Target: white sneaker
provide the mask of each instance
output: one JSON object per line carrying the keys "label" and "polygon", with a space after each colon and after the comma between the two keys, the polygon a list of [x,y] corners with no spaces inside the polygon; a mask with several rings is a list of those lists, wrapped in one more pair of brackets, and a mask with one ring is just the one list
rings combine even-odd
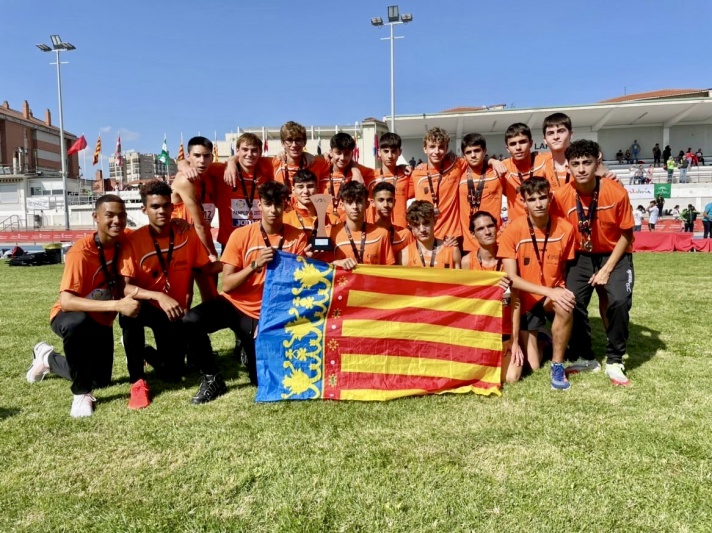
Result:
{"label": "white sneaker", "polygon": [[95,398],[89,393],[86,394],[74,395],[74,397],[70,413],[70,416],[74,418],[88,417],[93,414]]}
{"label": "white sneaker", "polygon": [[596,359],[590,360],[579,358],[574,362],[569,365],[566,369],[566,374],[574,374],[584,372],[591,372],[595,373],[601,371],[601,365]]}
{"label": "white sneaker", "polygon": [[26,378],[29,383],[33,383],[41,381],[45,375],[49,373],[50,369],[48,362],[49,355],[53,353],[54,348],[45,342],[38,342],[33,349],[33,358],[32,363],[26,374]]}
{"label": "white sneaker", "polygon": [[608,363],[606,365],[605,374],[610,380],[613,385],[622,386],[626,386],[630,385],[630,381],[625,374],[625,369],[623,363]]}

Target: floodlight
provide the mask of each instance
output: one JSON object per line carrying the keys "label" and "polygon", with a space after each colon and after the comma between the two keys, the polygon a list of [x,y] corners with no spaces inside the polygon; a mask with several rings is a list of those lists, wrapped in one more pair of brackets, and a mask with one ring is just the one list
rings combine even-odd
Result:
{"label": "floodlight", "polygon": [[399,13],[399,8],[396,4],[392,6],[388,6],[388,18],[389,22],[398,22],[400,18]]}

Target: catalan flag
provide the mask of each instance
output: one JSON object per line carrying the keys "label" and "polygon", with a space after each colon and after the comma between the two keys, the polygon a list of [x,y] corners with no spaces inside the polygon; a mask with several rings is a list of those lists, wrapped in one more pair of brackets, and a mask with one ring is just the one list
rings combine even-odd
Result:
{"label": "catalan flag", "polygon": [[218,150],[217,139],[216,139],[213,144],[213,161],[215,162],[219,162],[219,155]]}
{"label": "catalan flag", "polygon": [[93,159],[93,165],[97,165],[98,164],[101,152],[101,137],[99,136],[96,144]]}
{"label": "catalan flag", "polygon": [[363,265],[350,272],[319,261],[279,252],[268,268],[256,346],[258,382],[256,401],[323,399],[346,400],[387,400],[407,396],[449,392],[458,393],[472,392],[484,395],[500,394],[501,339],[502,323],[501,288],[497,285],[502,273]]}
{"label": "catalan flag", "polygon": [[185,159],[185,154],[183,142],[181,142],[179,146],[178,154],[176,160],[176,161],[180,161]]}

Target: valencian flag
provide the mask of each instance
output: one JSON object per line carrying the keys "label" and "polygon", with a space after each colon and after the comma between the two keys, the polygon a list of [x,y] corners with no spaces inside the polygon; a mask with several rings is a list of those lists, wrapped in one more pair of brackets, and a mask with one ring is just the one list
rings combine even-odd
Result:
{"label": "valencian flag", "polygon": [[379,151],[379,140],[377,132],[374,136],[374,140],[373,153],[374,157],[378,160],[380,160]]}
{"label": "valencian flag", "polygon": [[456,270],[360,265],[352,273],[312,259],[279,252],[268,268],[256,346],[258,386],[256,401],[323,399],[346,400],[387,400],[406,396],[448,392],[458,393],[473,392],[485,395],[500,395],[500,382],[502,318],[502,289],[497,285],[502,273]]}
{"label": "valencian flag", "polygon": [[101,152],[101,137],[99,136],[96,144],[93,159],[93,165],[97,165],[98,164]]}
{"label": "valencian flag", "polygon": [[87,147],[87,143],[83,134],[78,140],[74,142],[67,152],[67,155],[71,155],[80,151]]}
{"label": "valencian flag", "polygon": [[176,159],[178,161],[184,160],[185,159],[185,155],[183,142],[181,142],[179,148],[178,155]]}
{"label": "valencian flag", "polygon": [[269,151],[268,139],[266,135],[265,135],[264,139],[263,152],[266,153]]}
{"label": "valencian flag", "polygon": [[219,155],[218,151],[217,140],[215,140],[213,144],[213,161],[215,162],[219,162]]}

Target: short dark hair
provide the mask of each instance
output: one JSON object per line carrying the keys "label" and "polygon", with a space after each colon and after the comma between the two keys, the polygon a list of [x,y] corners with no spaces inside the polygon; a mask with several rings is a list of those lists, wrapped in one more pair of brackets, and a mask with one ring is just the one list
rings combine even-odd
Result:
{"label": "short dark hair", "polygon": [[172,191],[170,185],[164,181],[158,179],[154,179],[145,183],[140,186],[140,195],[143,205],[146,206],[148,196],[156,195],[171,198]]}
{"label": "short dark hair", "polygon": [[482,134],[478,133],[472,133],[465,135],[461,142],[461,151],[464,152],[467,147],[480,147],[485,150],[487,149],[486,138]]}
{"label": "short dark hair", "polygon": [[119,203],[125,205],[124,200],[120,196],[113,194],[105,194],[98,198],[95,203],[94,210],[98,211],[101,206],[106,203]]}
{"label": "short dark hair", "polygon": [[564,126],[570,133],[572,130],[572,124],[571,120],[569,116],[561,112],[557,112],[550,115],[545,118],[543,122],[542,129],[542,133],[545,135],[547,128],[560,125]]}
{"label": "short dark hair", "polygon": [[379,142],[379,148],[401,149],[402,143],[402,139],[398,134],[391,132],[386,132],[380,137]]}
{"label": "short dark hair", "polygon": [[435,219],[435,211],[432,203],[424,200],[416,200],[407,208],[406,218],[409,225],[413,227],[422,222],[426,222]]}
{"label": "short dark hair", "polygon": [[289,189],[282,183],[275,181],[269,181],[259,186],[258,192],[260,200],[272,205],[282,204],[289,198]]}
{"label": "short dark hair", "polygon": [[349,203],[359,200],[366,201],[368,197],[368,191],[362,183],[352,180],[344,184],[340,189],[340,196],[344,202]]}
{"label": "short dark hair", "polygon": [[196,136],[191,138],[188,143],[187,149],[189,154],[193,146],[201,146],[207,149],[212,153],[213,149],[213,143],[208,138],[201,136]]}
{"label": "short dark hair", "polygon": [[378,192],[385,191],[390,192],[394,197],[396,191],[395,186],[391,183],[385,181],[381,181],[375,185],[372,191],[372,196],[374,199]]}
{"label": "short dark hair", "polygon": [[585,139],[572,142],[566,150],[565,155],[567,161],[577,158],[590,156],[597,160],[599,156],[600,150],[598,143]]}
{"label": "short dark hair", "polygon": [[477,219],[484,217],[489,217],[497,227],[498,223],[497,220],[490,212],[482,210],[477,211],[473,214],[472,219],[470,230],[472,233],[474,230],[474,224]]}
{"label": "short dark hair", "polygon": [[356,143],[353,137],[347,133],[343,132],[339,132],[332,136],[330,140],[330,146],[332,149],[347,150],[352,150],[356,147]]}
{"label": "short dark hair", "polygon": [[307,169],[300,169],[294,174],[293,179],[293,184],[301,183],[305,183],[312,182],[317,183],[318,179],[314,173]]}
{"label": "short dark hair", "polygon": [[524,180],[520,187],[520,193],[522,198],[524,199],[528,196],[539,193],[543,193],[548,194],[550,191],[550,186],[549,182],[545,177],[534,176],[525,180]]}
{"label": "short dark hair", "polygon": [[509,139],[520,135],[524,135],[531,141],[533,140],[531,130],[526,124],[522,123],[514,123],[508,127],[508,128],[505,132],[505,145]]}

